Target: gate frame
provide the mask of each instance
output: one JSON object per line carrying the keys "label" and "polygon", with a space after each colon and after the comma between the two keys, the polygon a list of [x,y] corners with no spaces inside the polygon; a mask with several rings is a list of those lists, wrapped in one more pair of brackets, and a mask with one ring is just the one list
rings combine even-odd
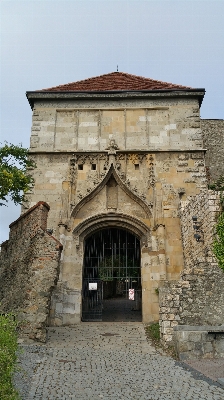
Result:
{"label": "gate frame", "polygon": [[[146,309],[147,306],[145,300],[147,297],[147,292],[144,287],[143,283],[147,278],[145,275],[145,267],[143,270],[143,263],[148,258],[148,254],[152,249],[151,234],[150,227],[137,218],[132,216],[120,213],[110,212],[112,213],[103,213],[96,216],[89,217],[77,225],[73,232],[73,236],[76,247],[77,253],[79,259],[81,276],[81,291],[83,290],[82,286],[83,270],[83,260],[85,248],[85,242],[88,237],[100,230],[108,228],[114,228],[123,229],[128,231],[132,234],[136,236],[140,242],[140,251],[142,294],[142,320],[144,323],[147,319],[147,316],[145,319],[145,314],[147,314]],[[82,302],[81,300],[80,309],[80,321],[82,316]]]}

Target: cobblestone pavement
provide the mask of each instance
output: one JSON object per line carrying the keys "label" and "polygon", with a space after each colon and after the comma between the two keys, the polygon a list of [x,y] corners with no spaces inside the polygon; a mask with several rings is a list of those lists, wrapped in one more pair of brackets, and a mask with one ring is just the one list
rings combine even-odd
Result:
{"label": "cobblestone pavement", "polygon": [[203,400],[224,400],[224,390],[216,383],[197,372],[190,370],[183,364],[157,351],[146,339],[143,323],[83,323],[73,327],[49,328],[49,339],[46,345],[23,345],[24,351],[20,356],[21,364],[21,370],[15,377],[15,382],[20,391],[23,400],[37,399],[42,400],[67,400],[71,399],[82,400],[110,399],[161,400]]}

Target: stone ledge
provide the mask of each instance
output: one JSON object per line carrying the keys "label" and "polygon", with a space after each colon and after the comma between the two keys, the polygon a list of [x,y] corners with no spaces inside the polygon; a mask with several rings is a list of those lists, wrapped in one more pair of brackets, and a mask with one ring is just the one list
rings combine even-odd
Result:
{"label": "stone ledge", "polygon": [[218,326],[212,326],[208,325],[202,326],[196,326],[182,325],[178,325],[173,328],[175,332],[176,331],[197,331],[214,332],[223,332],[224,334],[224,325]]}
{"label": "stone ledge", "polygon": [[200,326],[179,325],[179,326],[174,327],[174,338],[173,336],[176,352],[180,360],[197,359],[209,359],[224,358],[224,325],[218,326],[212,326],[208,325]]}

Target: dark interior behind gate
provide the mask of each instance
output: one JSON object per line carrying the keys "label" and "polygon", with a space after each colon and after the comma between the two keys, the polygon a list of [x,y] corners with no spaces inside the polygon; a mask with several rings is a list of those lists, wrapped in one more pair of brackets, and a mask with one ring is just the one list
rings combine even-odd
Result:
{"label": "dark interior behind gate", "polygon": [[141,321],[141,281],[140,258],[140,244],[138,239],[128,231],[122,229],[112,228],[108,228],[100,231],[87,238],[85,245],[83,277],[82,304],[82,321]]}

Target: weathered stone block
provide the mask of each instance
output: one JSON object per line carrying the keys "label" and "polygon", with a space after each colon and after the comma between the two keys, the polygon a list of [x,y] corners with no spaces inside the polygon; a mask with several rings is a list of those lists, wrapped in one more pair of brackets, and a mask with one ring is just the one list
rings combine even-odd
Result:
{"label": "weathered stone block", "polygon": [[201,332],[189,332],[188,335],[188,340],[192,342],[199,343],[201,340]]}
{"label": "weathered stone block", "polygon": [[204,354],[208,354],[206,353],[212,354],[214,353],[214,349],[212,343],[208,342],[204,343],[203,344],[203,348]]}
{"label": "weathered stone block", "polygon": [[56,313],[62,313],[63,311],[63,304],[61,303],[56,303],[55,307]]}

